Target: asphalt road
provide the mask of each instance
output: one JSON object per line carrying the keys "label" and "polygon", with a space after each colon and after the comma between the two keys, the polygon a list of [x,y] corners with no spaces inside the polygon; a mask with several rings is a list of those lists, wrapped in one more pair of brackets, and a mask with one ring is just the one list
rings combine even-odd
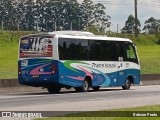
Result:
{"label": "asphalt road", "polygon": [[132,86],[130,90],[123,90],[120,88],[103,88],[96,92],[92,91],[84,93],[77,93],[73,90],[66,92],[61,92],[61,94],[47,94],[49,93],[44,91],[32,93],[24,93],[0,94],[0,111],[91,111],[109,109],[130,107],[156,104],[160,104],[160,85],[154,85],[152,86]]}

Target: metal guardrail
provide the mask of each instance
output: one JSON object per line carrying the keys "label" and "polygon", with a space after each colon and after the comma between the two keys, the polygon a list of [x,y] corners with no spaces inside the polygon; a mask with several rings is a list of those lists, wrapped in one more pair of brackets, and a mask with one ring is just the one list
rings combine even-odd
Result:
{"label": "metal guardrail", "polygon": [[151,80],[160,80],[160,74],[141,74],[141,79],[142,81]]}
{"label": "metal guardrail", "polygon": [[9,87],[15,87],[20,86],[18,82],[18,79],[0,79],[0,88]]}
{"label": "metal guardrail", "polygon": [[142,85],[160,85],[160,74],[143,74],[142,73],[141,78]]}

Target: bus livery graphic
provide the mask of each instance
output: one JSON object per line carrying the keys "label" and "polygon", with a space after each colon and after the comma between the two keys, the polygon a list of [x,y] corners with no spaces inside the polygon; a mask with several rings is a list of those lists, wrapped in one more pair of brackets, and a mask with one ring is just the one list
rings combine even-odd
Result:
{"label": "bus livery graphic", "polygon": [[51,93],[58,93],[62,87],[68,88],[74,87],[76,91],[89,91],[90,86],[94,90],[99,90],[100,87],[109,87],[120,86],[124,89],[129,89],[132,84],[140,84],[140,65],[137,53],[135,44],[131,40],[122,38],[118,38],[102,36],[96,36],[91,33],[87,32],[73,31],[59,31],[43,34],[34,34],[21,37],[19,41],[19,47],[18,70],[18,79],[20,84],[38,87],[48,88],[46,89]]}

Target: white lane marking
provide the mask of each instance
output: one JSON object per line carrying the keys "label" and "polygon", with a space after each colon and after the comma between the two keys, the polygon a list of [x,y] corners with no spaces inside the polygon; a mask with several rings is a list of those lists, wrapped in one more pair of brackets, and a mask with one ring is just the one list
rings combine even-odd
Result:
{"label": "white lane marking", "polygon": [[0,95],[0,99],[14,98],[20,98],[27,97],[25,98],[30,97],[38,97],[45,96],[49,96],[49,94],[45,95]]}

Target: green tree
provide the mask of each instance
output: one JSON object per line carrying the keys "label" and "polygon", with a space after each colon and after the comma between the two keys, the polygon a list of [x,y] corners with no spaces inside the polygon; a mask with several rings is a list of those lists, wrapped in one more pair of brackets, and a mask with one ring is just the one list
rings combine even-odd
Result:
{"label": "green tree", "polygon": [[83,20],[82,20],[85,25],[84,25],[87,30],[87,27],[91,27],[91,29],[94,25],[95,27],[96,25],[97,31],[102,32],[103,30],[103,33],[106,29],[106,28],[110,26],[111,22],[108,21],[112,18],[108,15],[107,16],[104,10],[106,9],[103,4],[99,3],[95,4],[90,0],[84,0],[81,5],[82,11],[83,9],[82,15],[83,13]]}
{"label": "green tree", "polygon": [[82,23],[84,27],[84,29],[89,29],[87,27],[91,24],[92,24],[93,17],[93,13],[94,7],[93,1],[89,0],[84,0],[80,6],[82,13]]}
{"label": "green tree", "polygon": [[65,19],[64,22],[64,27],[63,25],[64,29],[69,29],[70,31],[70,29],[74,30],[78,30],[79,26],[79,22],[78,24],[79,20],[79,18],[80,12],[79,3],[75,0],[71,0],[67,1],[67,2],[64,7],[66,7],[64,9],[65,13],[63,14]]}
{"label": "green tree", "polygon": [[[123,32],[121,33],[135,33],[135,18],[131,15],[129,15],[129,16],[126,22],[125,21],[125,26],[123,27],[121,31]],[[140,29],[141,25],[139,19],[137,19],[138,29],[139,33],[140,31]]]}
{"label": "green tree", "polygon": [[64,8],[66,4],[67,1],[65,0],[58,1],[56,0],[50,0],[47,4],[46,2],[46,7],[44,16],[45,16],[47,28],[49,31],[57,30],[62,29],[62,28],[64,25],[64,18],[65,20],[64,15],[65,11],[64,9],[66,8]]}
{"label": "green tree", "polygon": [[105,15],[107,14],[103,11],[106,9],[103,4],[99,3],[95,5],[93,13],[93,21],[92,19],[93,25],[94,23],[97,27],[97,30],[100,32],[105,32],[106,30],[106,28],[110,27],[111,22],[109,20],[112,18],[108,15]]}
{"label": "green tree", "polygon": [[145,21],[145,24],[143,30],[144,30],[150,34],[155,34],[159,32],[160,20],[155,19],[154,17],[150,17],[149,19]]}
{"label": "green tree", "polygon": [[46,8],[46,0],[37,0],[35,4],[35,13],[34,11],[35,15],[35,19],[36,29],[39,30],[44,31],[46,28],[46,21],[47,23],[45,10]]}
{"label": "green tree", "polygon": [[17,25],[17,30],[19,31],[20,30],[26,30],[25,27],[26,29],[26,25],[25,20],[26,20],[25,17],[25,8],[26,10],[24,3],[25,5],[25,0],[17,0],[16,3],[17,1],[16,6],[15,10],[16,8],[15,15],[16,13],[17,23],[16,21]]}
{"label": "green tree", "polygon": [[7,13],[7,9],[5,8],[4,1],[1,0],[0,3],[0,21],[1,33],[3,29],[3,26],[4,20],[5,18]]}
{"label": "green tree", "polygon": [[85,0],[80,4],[75,0],[59,0],[61,1],[53,0],[1,0],[0,3],[0,26],[5,26],[5,29],[14,31],[15,30],[26,30],[30,31],[37,30],[37,27],[40,31],[67,30],[86,30],[88,26],[94,26],[97,30],[98,31],[105,31],[105,30],[109,25],[110,16],[108,16],[104,13],[105,8],[102,4],[98,3],[99,4],[94,4],[93,1],[89,0]]}
{"label": "green tree", "polygon": [[36,22],[35,24],[36,19],[35,16],[35,12],[36,12],[34,8],[35,6],[35,1],[33,0],[26,0],[24,6],[25,4],[25,13],[24,11],[25,17],[25,21],[24,21],[26,25],[25,27],[27,27],[25,29],[30,31],[35,29],[35,26]]}
{"label": "green tree", "polygon": [[10,25],[11,19],[13,19],[12,16],[13,18],[13,13],[12,9],[13,11],[12,1],[10,0],[5,0],[4,2],[4,0],[0,2],[0,12],[1,26],[4,25],[2,26],[6,28],[3,28],[7,30],[9,27],[13,27],[11,26]]}

